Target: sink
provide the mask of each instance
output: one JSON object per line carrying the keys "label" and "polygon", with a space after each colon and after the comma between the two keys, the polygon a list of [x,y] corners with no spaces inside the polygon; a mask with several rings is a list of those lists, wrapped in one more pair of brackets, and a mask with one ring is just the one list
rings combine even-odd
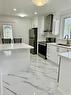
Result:
{"label": "sink", "polygon": [[62,44],[60,43],[56,45],[68,46],[71,46],[71,44]]}

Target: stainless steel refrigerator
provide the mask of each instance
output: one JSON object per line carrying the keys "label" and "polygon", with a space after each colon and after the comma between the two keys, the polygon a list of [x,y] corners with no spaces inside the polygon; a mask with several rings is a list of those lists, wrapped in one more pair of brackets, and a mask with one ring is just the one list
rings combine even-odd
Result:
{"label": "stainless steel refrigerator", "polygon": [[37,28],[33,28],[29,30],[29,45],[33,46],[34,48],[35,49],[31,49],[30,52],[33,54],[37,54],[37,33],[38,29]]}

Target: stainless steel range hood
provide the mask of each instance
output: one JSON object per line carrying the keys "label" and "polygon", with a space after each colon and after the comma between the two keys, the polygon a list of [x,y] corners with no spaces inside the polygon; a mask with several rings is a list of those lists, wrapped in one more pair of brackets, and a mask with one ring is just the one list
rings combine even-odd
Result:
{"label": "stainless steel range hood", "polygon": [[49,14],[48,16],[44,17],[44,32],[52,32],[53,22],[53,14]]}

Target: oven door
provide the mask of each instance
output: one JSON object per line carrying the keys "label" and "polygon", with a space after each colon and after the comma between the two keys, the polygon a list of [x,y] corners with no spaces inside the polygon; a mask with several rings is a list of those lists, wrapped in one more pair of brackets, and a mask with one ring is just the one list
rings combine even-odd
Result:
{"label": "oven door", "polygon": [[44,58],[46,59],[47,47],[47,45],[43,44],[45,45],[41,44],[38,44],[38,55],[39,55]]}

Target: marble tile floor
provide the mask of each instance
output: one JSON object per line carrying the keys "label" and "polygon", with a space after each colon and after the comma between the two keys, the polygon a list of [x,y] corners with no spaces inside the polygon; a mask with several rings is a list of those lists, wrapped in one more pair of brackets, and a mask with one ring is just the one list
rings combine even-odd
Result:
{"label": "marble tile floor", "polygon": [[49,61],[42,58],[37,55],[31,55],[30,58],[31,58],[30,67],[29,71],[25,71],[23,70],[17,73],[10,74],[6,75],[3,75],[3,95],[60,95],[57,89],[57,74],[58,66],[57,66]]}

